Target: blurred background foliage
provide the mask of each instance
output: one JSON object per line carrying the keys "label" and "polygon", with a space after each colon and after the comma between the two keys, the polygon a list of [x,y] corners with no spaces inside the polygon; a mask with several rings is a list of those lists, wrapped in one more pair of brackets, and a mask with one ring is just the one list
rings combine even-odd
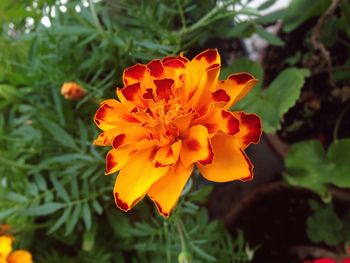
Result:
{"label": "blurred background foliage", "polygon": [[[267,74],[263,64],[250,60],[244,46],[241,58],[232,57],[228,43],[234,42],[242,46],[242,39],[257,35],[271,46],[288,49],[287,36],[309,21],[321,17],[334,1],[326,0],[314,1],[292,0],[287,8],[265,15],[261,15],[277,0],[266,0],[256,8],[249,7],[249,1],[231,0],[208,0],[204,1],[182,0],[143,1],[139,0],[106,0],[102,1],[72,0],[0,0],[0,221],[11,225],[13,233],[20,236],[18,246],[31,248],[36,262],[166,262],[175,262],[181,250],[178,233],[173,221],[178,220],[177,211],[168,222],[158,217],[146,200],[128,215],[116,209],[111,195],[114,178],[103,176],[105,150],[91,145],[98,132],[91,120],[101,100],[114,96],[115,88],[121,86],[121,77],[123,69],[136,63],[183,52],[190,56],[208,47],[218,47],[223,59],[222,79],[230,73],[244,71],[250,72],[260,79],[258,86],[236,108],[261,115],[264,132],[273,133],[285,128],[284,116],[297,103],[307,78],[317,73],[315,67],[305,62],[316,52],[310,41],[301,41],[303,45],[280,61],[281,66],[277,73]],[[349,139],[337,140],[350,134],[339,132],[339,128],[349,107],[343,93],[343,99],[334,137],[326,146],[332,144],[326,153],[319,141],[308,141],[295,144],[286,159],[286,182],[311,189],[329,203],[331,198],[328,189],[330,184],[343,188],[350,188],[349,179],[343,176],[349,175]],[[192,194],[184,199],[180,207],[187,248],[193,262],[250,262],[256,249],[248,246],[241,231],[231,237],[219,221],[209,219],[204,205],[211,188],[200,188],[196,185]],[[330,50],[342,43],[343,58],[334,60],[330,78],[332,83],[329,94],[335,85],[343,87],[349,78],[350,3],[339,0],[339,13],[328,20],[322,34],[317,36]],[[60,93],[60,87],[66,81],[76,81],[88,92],[80,101],[65,100]],[[314,203],[315,214],[308,219],[308,225],[320,220],[333,211],[330,204],[325,208]],[[314,229],[307,228],[312,240],[329,240],[329,245],[343,243],[350,239],[343,236],[340,241],[325,237]],[[282,20],[282,33],[277,35],[265,28]],[[337,221],[338,231],[345,223],[335,215],[331,219]],[[311,27],[305,35],[309,39],[313,32]],[[302,161],[306,151],[311,161]],[[305,114],[300,120],[306,123],[309,115]]]}

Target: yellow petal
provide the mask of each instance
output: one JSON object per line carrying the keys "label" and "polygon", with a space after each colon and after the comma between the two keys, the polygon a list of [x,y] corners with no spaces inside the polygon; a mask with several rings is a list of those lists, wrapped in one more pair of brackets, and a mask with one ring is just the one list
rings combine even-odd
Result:
{"label": "yellow petal", "polygon": [[216,182],[226,182],[236,180],[242,180],[244,181],[251,180],[253,176],[253,166],[248,158],[245,154],[238,141],[234,137],[236,136],[230,136],[223,134],[218,134],[211,139],[214,155],[212,163],[205,166],[197,163],[197,166],[202,175],[208,180]]}
{"label": "yellow petal", "polygon": [[140,121],[130,114],[126,106],[118,101],[113,99],[109,99],[102,102],[100,106],[95,115],[94,120],[96,124],[101,130],[106,131],[119,127],[128,127],[136,125],[139,125]]}
{"label": "yellow petal", "polygon": [[177,162],[179,155],[181,147],[181,141],[177,141],[177,142],[168,145],[164,147],[160,148],[156,154],[155,159],[155,167],[161,167],[168,166],[172,165]]}
{"label": "yellow petal", "polygon": [[17,250],[12,253],[11,253],[7,259],[7,262],[10,263],[33,263],[32,256],[28,251],[24,250]]}
{"label": "yellow petal", "polygon": [[209,138],[208,137],[208,131],[206,127],[202,125],[197,125],[191,127],[184,136],[180,156],[181,160],[186,167],[195,162],[199,162],[205,165],[211,162],[213,158],[213,154]]}
{"label": "yellow petal", "polygon": [[12,248],[13,238],[10,236],[0,236],[0,259],[2,258],[6,258],[12,250]]}
{"label": "yellow petal", "polygon": [[170,167],[163,167],[155,168],[154,162],[154,158],[156,153],[157,148],[152,148],[137,152],[127,163],[119,173],[119,175],[117,176],[114,188],[114,193],[116,205],[123,211],[128,211],[138,203],[144,196],[152,184],[166,174]]}
{"label": "yellow petal", "polygon": [[191,174],[193,169],[193,165],[185,167],[179,160],[175,165],[171,167],[167,174],[162,177],[152,185],[148,191],[148,195],[156,205],[157,208],[160,214],[165,217],[168,217],[170,213],[174,208],[187,181]]}

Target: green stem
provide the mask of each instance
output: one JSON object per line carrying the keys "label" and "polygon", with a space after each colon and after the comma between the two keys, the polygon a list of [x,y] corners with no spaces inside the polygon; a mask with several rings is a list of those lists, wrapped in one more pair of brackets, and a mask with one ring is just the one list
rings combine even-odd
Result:
{"label": "green stem", "polygon": [[169,237],[170,238],[169,234],[168,223],[165,219],[163,223],[164,227],[164,230],[166,242],[166,262],[169,263],[171,262],[170,247],[170,241]]}
{"label": "green stem", "polygon": [[[208,21],[223,9],[227,8],[229,5],[233,4],[238,0],[231,0],[224,3],[220,6],[217,6],[214,8],[199,20],[195,23],[189,27],[184,28],[183,27],[179,33],[181,35],[187,34],[190,33],[195,30],[208,24]],[[212,20],[213,21],[216,19]]]}
{"label": "green stem", "polygon": [[186,243],[185,238],[184,231],[182,227],[182,223],[180,217],[177,217],[175,221],[175,225],[177,229],[180,241],[181,247],[181,252],[185,252],[186,250]]}
{"label": "green stem", "polygon": [[336,141],[338,140],[338,135],[341,123],[345,115],[350,108],[350,103],[348,103],[348,104],[345,108],[341,113],[339,117],[336,122],[333,133],[333,140]]}

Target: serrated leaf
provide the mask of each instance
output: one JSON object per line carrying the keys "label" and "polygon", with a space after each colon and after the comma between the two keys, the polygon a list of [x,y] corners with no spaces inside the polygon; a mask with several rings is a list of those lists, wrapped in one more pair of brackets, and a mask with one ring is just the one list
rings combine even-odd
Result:
{"label": "serrated leaf", "polygon": [[28,216],[42,216],[51,214],[57,211],[65,206],[63,203],[53,202],[49,202],[38,206],[32,207],[26,209],[21,211],[21,214]]}

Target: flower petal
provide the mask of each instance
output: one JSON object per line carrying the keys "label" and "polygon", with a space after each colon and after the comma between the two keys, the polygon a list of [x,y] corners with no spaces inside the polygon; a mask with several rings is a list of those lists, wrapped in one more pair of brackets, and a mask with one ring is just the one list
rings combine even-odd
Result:
{"label": "flower petal", "polygon": [[9,255],[12,250],[12,248],[13,238],[10,236],[4,235],[6,236],[0,236],[0,259],[5,258]]}
{"label": "flower petal", "polygon": [[247,147],[252,143],[257,144],[261,136],[262,132],[261,122],[259,117],[257,115],[253,114],[247,114],[243,112],[233,112],[233,117],[234,115],[237,120],[239,120],[239,132],[235,136],[240,142],[243,149]]}
{"label": "flower petal", "polygon": [[229,76],[227,80],[220,81],[218,85],[217,90],[223,89],[228,95],[230,97],[230,101],[225,105],[225,109],[228,109],[248,94],[250,90],[254,87],[258,80],[256,79],[251,75],[247,73],[240,73],[236,74],[233,74]]}
{"label": "flower petal", "polygon": [[120,172],[116,179],[114,190],[115,201],[117,206],[124,211],[128,211],[138,203],[144,196],[152,184],[158,180],[164,175],[166,174],[170,167],[163,167],[155,168],[153,161],[155,155],[154,148],[144,150],[140,151],[133,155],[131,159],[127,163]]}
{"label": "flower petal", "polygon": [[118,127],[107,131],[105,131],[99,134],[97,138],[95,139],[94,144],[100,146],[111,146],[113,141],[115,137],[122,133],[126,129],[123,127]]}
{"label": "flower petal", "polygon": [[147,64],[147,67],[150,71],[150,75],[156,78],[162,78],[164,75],[164,67],[161,61],[157,59],[158,60],[153,60]]}
{"label": "flower petal", "polygon": [[157,99],[161,100],[162,99],[166,100],[167,101],[174,95],[172,89],[173,84],[174,86],[174,80],[170,79],[157,79],[159,80],[154,80],[154,85],[155,83],[156,89]]}
{"label": "flower petal", "polygon": [[102,102],[94,117],[94,120],[96,124],[101,130],[106,131],[119,127],[129,127],[139,123],[137,119],[131,115],[125,105],[113,99],[109,99]]}
{"label": "flower petal", "polygon": [[117,149],[126,145],[137,142],[141,141],[143,139],[148,139],[150,134],[149,130],[141,126],[135,126],[125,129],[124,133],[121,133],[114,138],[113,141],[113,148]]}
{"label": "flower petal", "polygon": [[171,145],[170,144],[164,147],[160,148],[156,154],[155,159],[155,167],[162,167],[172,165],[177,162],[179,155],[181,147],[181,141],[177,141]]}
{"label": "flower petal", "polygon": [[[132,102],[131,103],[140,108],[144,108],[147,106],[147,102],[144,100],[143,95],[144,95],[141,88],[141,84],[138,82],[137,82],[124,87],[125,88],[120,89],[118,93],[117,92],[119,99],[124,102],[124,98],[126,101]],[[123,98],[119,97],[120,96],[124,97]]]}
{"label": "flower petal", "polygon": [[199,124],[205,126],[208,130],[210,137],[214,136],[218,131],[222,131],[224,133],[228,135],[232,135],[237,134],[240,128],[238,119],[230,112],[222,109],[218,109],[214,107],[212,107],[207,113],[207,114],[193,122],[194,125]]}
{"label": "flower petal", "polygon": [[17,250],[13,252],[8,256],[7,261],[9,263],[31,263],[33,262],[31,253],[25,250]]}
{"label": "flower petal", "polygon": [[185,167],[179,160],[175,165],[171,167],[167,174],[162,177],[152,185],[148,191],[148,195],[155,204],[160,214],[165,217],[168,217],[175,206],[187,181],[191,174],[193,169],[193,165]]}
{"label": "flower petal", "polygon": [[236,180],[241,180],[245,181],[253,179],[253,166],[235,138],[235,136],[230,136],[223,134],[218,134],[211,139],[214,155],[212,163],[205,166],[197,163],[197,166],[202,175],[208,180],[216,182],[226,182]]}
{"label": "flower petal", "polygon": [[186,167],[193,163],[198,162],[204,165],[211,163],[213,159],[213,154],[211,145],[210,141],[208,137],[208,131],[206,127],[202,125],[197,125],[191,127],[184,136],[183,142],[180,155],[181,160]]}
{"label": "flower petal", "polygon": [[145,78],[148,72],[148,70],[146,66],[138,63],[133,66],[128,68],[124,70],[123,74],[123,78],[124,86],[127,86],[135,83],[140,82]]}

